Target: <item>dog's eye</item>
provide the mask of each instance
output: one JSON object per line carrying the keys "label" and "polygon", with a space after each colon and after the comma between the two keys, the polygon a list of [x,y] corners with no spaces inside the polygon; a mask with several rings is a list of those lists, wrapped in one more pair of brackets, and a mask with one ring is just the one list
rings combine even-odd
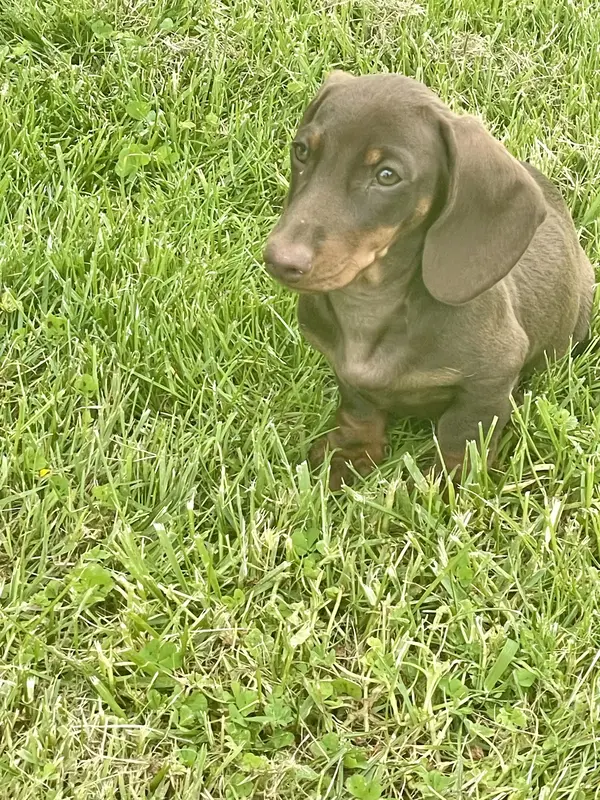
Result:
{"label": "dog's eye", "polygon": [[391,186],[396,184],[400,182],[400,176],[393,170],[386,167],[379,170],[376,175],[376,179],[379,184],[383,186]]}
{"label": "dog's eye", "polygon": [[295,142],[292,144],[295,157],[299,162],[303,163],[307,161],[309,154],[309,149],[307,145],[302,142]]}

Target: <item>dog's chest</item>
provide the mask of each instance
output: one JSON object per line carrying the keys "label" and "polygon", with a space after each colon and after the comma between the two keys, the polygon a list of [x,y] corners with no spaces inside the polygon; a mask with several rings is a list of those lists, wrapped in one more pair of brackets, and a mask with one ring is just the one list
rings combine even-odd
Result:
{"label": "dog's chest", "polygon": [[340,380],[370,398],[376,405],[392,409],[405,409],[413,413],[422,412],[426,414],[435,407],[442,406],[450,400],[459,377],[458,372],[446,365],[440,365],[434,351],[424,352],[411,334],[405,305],[394,297],[381,294],[376,299],[353,295],[337,296],[334,302],[321,296],[302,296],[299,305],[299,319],[302,332],[310,343],[327,357]]}

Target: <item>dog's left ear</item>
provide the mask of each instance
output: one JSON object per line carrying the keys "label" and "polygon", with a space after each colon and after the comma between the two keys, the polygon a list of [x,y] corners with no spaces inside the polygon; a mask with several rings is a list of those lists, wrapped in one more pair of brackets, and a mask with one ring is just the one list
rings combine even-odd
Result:
{"label": "dog's left ear", "polygon": [[537,229],[546,217],[544,197],[538,185],[521,164],[472,117],[444,117],[441,122],[448,157],[449,183],[446,204],[438,218],[427,233],[423,255],[423,280],[430,294],[439,301],[453,305],[460,305],[478,296],[506,276],[527,249]]}

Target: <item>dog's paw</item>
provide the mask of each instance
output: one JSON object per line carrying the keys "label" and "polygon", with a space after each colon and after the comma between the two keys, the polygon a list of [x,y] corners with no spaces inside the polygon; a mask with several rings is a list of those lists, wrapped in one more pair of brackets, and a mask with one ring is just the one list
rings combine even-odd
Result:
{"label": "dog's paw", "polygon": [[308,460],[310,467],[314,469],[320,466],[324,462],[327,453],[329,449],[333,449],[326,434],[317,439],[310,448],[308,455]]}
{"label": "dog's paw", "polygon": [[365,445],[348,448],[340,447],[327,436],[323,436],[314,443],[309,452],[308,460],[312,468],[320,466],[324,461],[329,450],[334,450],[330,463],[329,482],[329,488],[334,491],[341,490],[342,484],[351,485],[354,481],[357,473],[362,476],[368,475],[384,457],[384,445],[380,446],[372,445]]}

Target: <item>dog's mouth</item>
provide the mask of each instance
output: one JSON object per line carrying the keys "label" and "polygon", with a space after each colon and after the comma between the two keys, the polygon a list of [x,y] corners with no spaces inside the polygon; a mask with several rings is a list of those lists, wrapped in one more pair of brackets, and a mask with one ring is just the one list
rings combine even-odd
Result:
{"label": "dog's mouth", "polygon": [[286,288],[301,294],[305,293],[309,294],[329,292],[345,288],[364,273],[369,271],[378,263],[375,257],[370,263],[363,266],[357,265],[353,262],[346,264],[336,271],[325,275],[318,275],[318,269],[314,276],[310,275],[305,277],[301,276],[296,280],[279,280]]}
{"label": "dog's mouth", "polygon": [[[298,293],[321,293],[343,289],[357,279],[364,279],[368,284],[377,285],[383,278],[383,262],[390,248],[396,240],[400,229],[399,225],[382,227],[342,239],[330,240],[321,247],[317,257],[308,271],[287,269],[284,274],[268,265],[267,269],[272,276],[288,289]],[[348,243],[354,244],[352,250],[348,252]],[[355,239],[349,243],[347,239]]]}

